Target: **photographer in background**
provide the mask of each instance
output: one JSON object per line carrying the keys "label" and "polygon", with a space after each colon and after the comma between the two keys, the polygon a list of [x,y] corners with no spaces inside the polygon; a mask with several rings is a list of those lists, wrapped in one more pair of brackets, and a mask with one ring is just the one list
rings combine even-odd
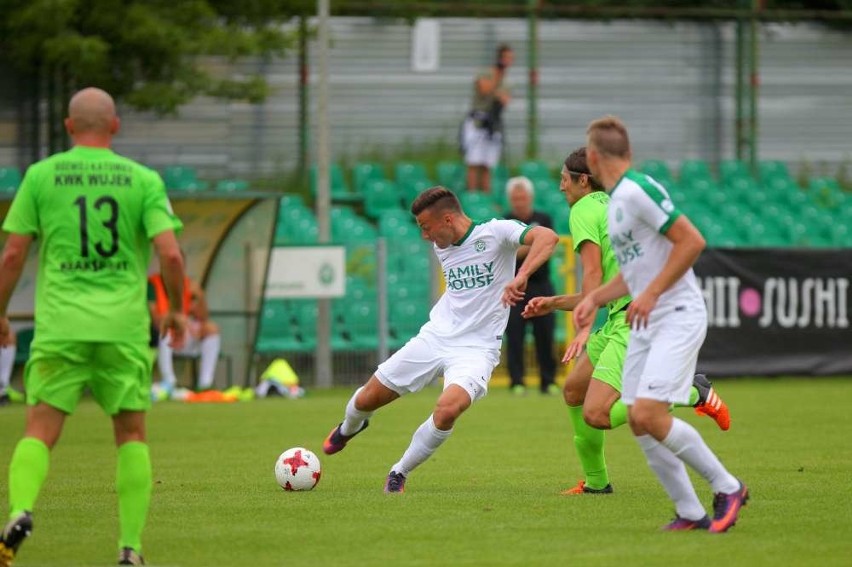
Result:
{"label": "photographer in background", "polygon": [[491,189],[490,171],[500,160],[503,143],[503,129],[502,112],[510,100],[510,93],[505,80],[505,74],[514,61],[514,53],[509,45],[501,44],[497,49],[495,65],[477,75],[475,79],[471,110],[462,125],[461,140],[467,171],[467,189],[471,191],[480,190],[488,193]]}

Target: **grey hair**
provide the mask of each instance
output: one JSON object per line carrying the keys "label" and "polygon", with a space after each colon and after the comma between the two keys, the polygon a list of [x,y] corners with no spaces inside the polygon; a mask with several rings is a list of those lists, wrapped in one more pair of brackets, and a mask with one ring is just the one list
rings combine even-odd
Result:
{"label": "grey hair", "polygon": [[534,186],[530,179],[524,176],[517,176],[509,179],[506,184],[506,196],[510,197],[511,192],[516,186],[520,186],[528,195],[533,196],[534,194]]}

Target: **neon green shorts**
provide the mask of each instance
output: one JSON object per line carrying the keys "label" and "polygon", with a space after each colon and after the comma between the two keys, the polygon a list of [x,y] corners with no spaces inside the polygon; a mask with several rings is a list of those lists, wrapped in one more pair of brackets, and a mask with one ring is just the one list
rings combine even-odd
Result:
{"label": "neon green shorts", "polygon": [[148,345],[141,343],[108,343],[56,341],[34,343],[25,370],[25,384],[28,404],[33,405],[42,402],[69,414],[73,413],[84,391],[88,387],[96,401],[107,414],[112,416],[122,410],[137,411],[148,411],[151,405],[150,397],[152,366]]}
{"label": "neon green shorts", "polygon": [[630,331],[629,325],[626,321],[626,311],[622,310],[610,316],[602,327],[591,335],[586,346],[586,352],[594,368],[592,377],[609,385],[619,392],[622,392],[622,373]]}

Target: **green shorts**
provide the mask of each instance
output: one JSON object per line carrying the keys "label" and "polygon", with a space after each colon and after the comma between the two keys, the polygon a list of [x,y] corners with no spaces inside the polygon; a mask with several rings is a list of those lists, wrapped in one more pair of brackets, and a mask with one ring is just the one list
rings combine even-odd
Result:
{"label": "green shorts", "polygon": [[586,352],[594,368],[592,377],[609,385],[619,392],[622,392],[622,373],[630,331],[630,328],[626,320],[626,309],[611,315],[602,327],[591,335],[586,346]]}
{"label": "green shorts", "polygon": [[106,343],[63,341],[34,343],[25,370],[25,384],[28,404],[33,405],[42,402],[69,414],[73,413],[84,391],[88,387],[96,401],[107,414],[112,416],[122,410],[137,411],[148,411],[151,406],[151,385],[152,365],[148,346],[144,343]]}

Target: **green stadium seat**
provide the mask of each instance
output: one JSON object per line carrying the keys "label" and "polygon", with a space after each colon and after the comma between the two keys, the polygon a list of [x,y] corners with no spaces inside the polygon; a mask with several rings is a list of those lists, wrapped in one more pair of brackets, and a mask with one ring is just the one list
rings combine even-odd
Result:
{"label": "green stadium seat", "polygon": [[554,197],[565,200],[559,190],[559,182],[551,179],[541,178],[533,179],[535,206],[546,209],[554,201]]}
{"label": "green stadium seat", "polygon": [[456,161],[443,161],[437,164],[436,175],[438,184],[458,193],[465,190],[466,186],[466,168],[464,163]]}
{"label": "green stadium seat", "polygon": [[792,191],[787,193],[785,201],[790,208],[795,210],[804,206],[810,202],[809,197],[804,192],[800,190]]}
{"label": "green stadium seat", "polygon": [[837,180],[829,177],[824,177],[820,178],[813,178],[809,180],[808,193],[813,201],[824,207],[838,207],[844,204],[846,195],[843,192]]}
{"label": "green stadium seat", "polygon": [[731,159],[729,160],[722,160],[719,165],[720,177],[723,183],[730,184],[733,180],[744,179],[753,180],[752,173],[749,166],[744,161],[735,159]]}
{"label": "green stadium seat", "polygon": [[369,282],[360,277],[354,276],[347,276],[346,281],[346,285],[345,300],[349,302],[354,301],[375,301],[376,295],[376,291],[375,282]]}
{"label": "green stadium seat", "polygon": [[431,266],[431,261],[429,256],[424,254],[417,254],[419,255],[405,256],[398,259],[400,281],[415,282],[419,281],[424,283],[426,277],[429,273]]}
{"label": "green stadium seat", "polygon": [[759,179],[764,185],[768,185],[774,180],[793,181],[793,180],[785,163],[781,161],[760,161],[758,164],[758,169]]}
{"label": "green stadium seat", "polygon": [[195,168],[184,166],[168,166],[163,171],[163,179],[167,190],[191,192],[207,190],[209,187],[209,183],[198,179]]}
{"label": "green stadium seat", "polygon": [[382,165],[375,163],[360,162],[354,165],[352,169],[354,188],[357,193],[363,194],[366,184],[371,181],[378,180],[382,180],[386,179],[384,169]]}
{"label": "green stadium seat", "polygon": [[421,239],[415,240],[401,240],[388,242],[388,252],[390,256],[404,256],[429,253],[431,249],[431,244],[426,241]]}
{"label": "green stadium seat", "polygon": [[384,180],[373,180],[366,183],[364,190],[364,200],[365,212],[368,217],[372,219],[378,219],[384,211],[402,211],[400,204],[401,196],[396,184],[390,181]]}
{"label": "green stadium seat", "polygon": [[228,192],[237,192],[249,190],[249,184],[247,181],[239,179],[224,179],[217,182],[215,188],[217,191]]}
{"label": "green stadium seat", "polygon": [[302,350],[312,350],[316,347],[318,308],[317,300],[307,299],[305,300],[293,300],[293,319],[298,337],[301,342]]}
{"label": "green stadium seat", "polygon": [[260,327],[255,347],[258,352],[291,352],[303,350],[303,346],[295,332],[292,322],[292,314],[290,304],[287,300],[265,300],[261,314]]}
{"label": "green stadium seat", "polygon": [[20,170],[15,167],[0,167],[0,193],[14,193],[20,185],[22,178]]}
{"label": "green stadium seat", "polygon": [[414,222],[411,214],[401,209],[382,211],[379,217],[378,228],[379,226],[379,234],[389,239],[404,238],[402,239],[420,238],[420,230]]}
{"label": "green stadium seat", "polygon": [[521,163],[519,167],[519,173],[533,181],[540,179],[550,179],[552,177],[548,163],[542,160],[528,160]]}
{"label": "green stadium seat", "polygon": [[554,229],[557,234],[564,235],[570,235],[570,226],[569,222],[570,214],[570,209],[566,201],[564,204],[552,210],[552,220],[554,225]]}
{"label": "green stadium seat", "polygon": [[395,349],[399,348],[418,332],[421,326],[427,321],[430,307],[429,302],[415,301],[411,300],[391,303],[389,308],[390,346]]}
{"label": "green stadium seat", "polygon": [[377,304],[373,301],[350,302],[343,314],[344,328],[350,344],[350,348],[357,351],[377,349],[379,344],[378,327],[378,313]]}
{"label": "green stadium seat", "polygon": [[428,179],[422,179],[411,181],[397,187],[401,194],[401,200],[407,211],[415,199],[424,191],[435,185],[435,183]]}
{"label": "green stadium seat", "polygon": [[[337,164],[331,164],[329,168],[329,189],[332,202],[341,203],[359,203],[362,199],[361,195],[351,192],[349,187],[345,179],[342,168]],[[317,165],[312,165],[309,170],[309,182],[311,194],[316,196],[317,192],[318,178],[318,174]]]}
{"label": "green stadium seat", "polygon": [[639,167],[639,171],[647,174],[663,185],[668,188],[674,186],[674,179],[668,166],[663,160],[645,160]]}
{"label": "green stadium seat", "polygon": [[817,177],[809,179],[809,188],[811,191],[824,189],[835,190],[841,190],[839,183],[835,178],[829,177]]}
{"label": "green stadium seat", "polygon": [[462,207],[467,215],[473,219],[478,221],[485,220],[496,217],[497,213],[492,203],[490,196],[486,194],[477,192],[469,192],[463,194],[459,197]]}
{"label": "green stadium seat", "polygon": [[279,208],[293,207],[297,207],[306,208],[305,202],[301,195],[297,194],[286,193],[281,196],[279,200]]}
{"label": "green stadium seat", "polygon": [[697,180],[708,181],[712,182],[713,178],[708,165],[704,160],[686,160],[681,163],[679,178],[681,184],[689,184]]}
{"label": "green stadium seat", "polygon": [[745,192],[742,196],[736,198],[742,198],[746,203],[750,205],[753,210],[759,211],[768,206],[771,201],[765,190],[761,188],[757,188],[754,190]]}
{"label": "green stadium seat", "polygon": [[773,197],[783,195],[791,191],[800,191],[800,189],[794,180],[780,177],[774,177],[763,181],[763,184],[766,189]]}
{"label": "green stadium seat", "polygon": [[423,164],[414,162],[399,162],[395,164],[395,180],[397,184],[402,185],[416,181],[426,180],[429,178]]}

